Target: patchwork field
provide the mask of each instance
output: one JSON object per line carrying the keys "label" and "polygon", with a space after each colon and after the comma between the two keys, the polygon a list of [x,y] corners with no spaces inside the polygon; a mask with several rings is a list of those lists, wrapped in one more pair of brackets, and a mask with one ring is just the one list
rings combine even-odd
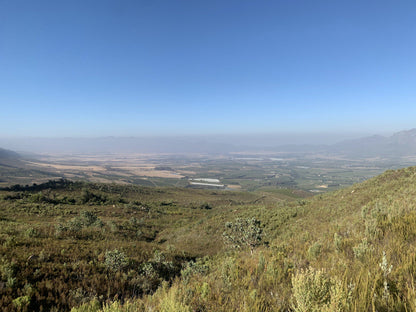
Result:
{"label": "patchwork field", "polygon": [[297,189],[312,194],[327,192],[360,182],[379,174],[388,169],[395,169],[416,164],[415,158],[383,159],[347,159],[343,157],[326,156],[319,154],[267,153],[247,154],[238,154],[216,155],[194,154],[183,155],[169,154],[139,154],[65,155],[59,154],[38,155],[29,159],[21,159],[15,164],[0,165],[0,186],[5,186],[13,184],[28,184],[45,182],[51,179],[68,178],[66,179],[105,183],[130,184],[148,186],[177,186],[188,187],[238,189],[251,191],[255,190],[268,191],[275,189]]}

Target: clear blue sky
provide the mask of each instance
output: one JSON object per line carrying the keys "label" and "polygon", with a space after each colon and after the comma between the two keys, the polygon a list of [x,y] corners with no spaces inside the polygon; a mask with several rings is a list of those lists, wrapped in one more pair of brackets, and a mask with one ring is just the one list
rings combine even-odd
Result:
{"label": "clear blue sky", "polygon": [[352,132],[375,133],[389,132],[416,127],[416,1],[258,0],[209,0],[150,0],[142,1],[106,0],[36,1],[0,0],[0,136],[125,136],[198,134]]}

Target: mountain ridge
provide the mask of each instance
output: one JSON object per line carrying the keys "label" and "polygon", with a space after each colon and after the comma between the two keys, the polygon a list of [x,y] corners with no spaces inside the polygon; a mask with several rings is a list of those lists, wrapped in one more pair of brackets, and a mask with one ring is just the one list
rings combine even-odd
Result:
{"label": "mountain ridge", "polygon": [[12,159],[17,159],[21,157],[19,154],[13,151],[6,149],[0,147],[0,160],[5,159],[9,160]]}
{"label": "mountain ridge", "polygon": [[333,145],[330,149],[332,152],[343,153],[348,155],[357,157],[360,156],[369,157],[373,156],[386,157],[393,157],[414,156],[416,153],[416,128],[397,132],[387,137],[379,135],[375,135],[352,140],[343,141]]}
{"label": "mountain ridge", "polygon": [[[396,132],[389,136],[375,135],[367,136],[355,139],[342,140],[337,143],[328,144],[301,143],[294,138],[291,144],[289,136],[285,139],[280,136],[267,135],[245,136],[189,136],[167,137],[109,137],[87,138],[43,138],[19,139],[12,141],[0,141],[0,143],[14,150],[36,153],[90,154],[116,154],[151,153],[192,154],[225,154],[243,152],[253,153],[257,152],[300,153],[326,153],[332,155],[340,155],[359,158],[380,157],[392,158],[416,155],[416,128]],[[6,156],[17,158],[17,153],[3,149]],[[0,148],[0,159],[2,150]]]}

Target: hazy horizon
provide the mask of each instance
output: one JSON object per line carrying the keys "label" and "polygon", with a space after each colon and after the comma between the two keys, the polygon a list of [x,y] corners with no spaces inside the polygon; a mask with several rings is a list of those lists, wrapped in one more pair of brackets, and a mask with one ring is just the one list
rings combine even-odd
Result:
{"label": "hazy horizon", "polygon": [[359,139],[375,135],[389,136],[393,133],[287,133],[264,133],[262,134],[234,134],[212,135],[197,135],[179,136],[175,135],[167,136],[134,136],[78,137],[0,137],[0,147],[13,150],[18,152],[51,153],[68,153],[72,152],[77,153],[107,153],[110,151],[122,153],[131,152],[173,152],[189,152],[194,149],[196,152],[205,151],[221,153],[225,153],[237,150],[255,150],[260,151],[264,149],[290,145],[300,146],[307,145],[315,146],[330,145],[353,139]]}

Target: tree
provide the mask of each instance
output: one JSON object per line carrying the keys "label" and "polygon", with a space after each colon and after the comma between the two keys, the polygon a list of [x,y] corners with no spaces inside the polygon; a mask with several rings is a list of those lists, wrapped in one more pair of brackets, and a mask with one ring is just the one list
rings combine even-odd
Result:
{"label": "tree", "polygon": [[246,219],[238,218],[233,222],[227,222],[225,225],[226,230],[224,231],[223,236],[226,243],[233,248],[238,248],[249,247],[252,254],[254,249],[254,248],[261,244],[263,236],[263,230],[260,221],[253,217]]}

